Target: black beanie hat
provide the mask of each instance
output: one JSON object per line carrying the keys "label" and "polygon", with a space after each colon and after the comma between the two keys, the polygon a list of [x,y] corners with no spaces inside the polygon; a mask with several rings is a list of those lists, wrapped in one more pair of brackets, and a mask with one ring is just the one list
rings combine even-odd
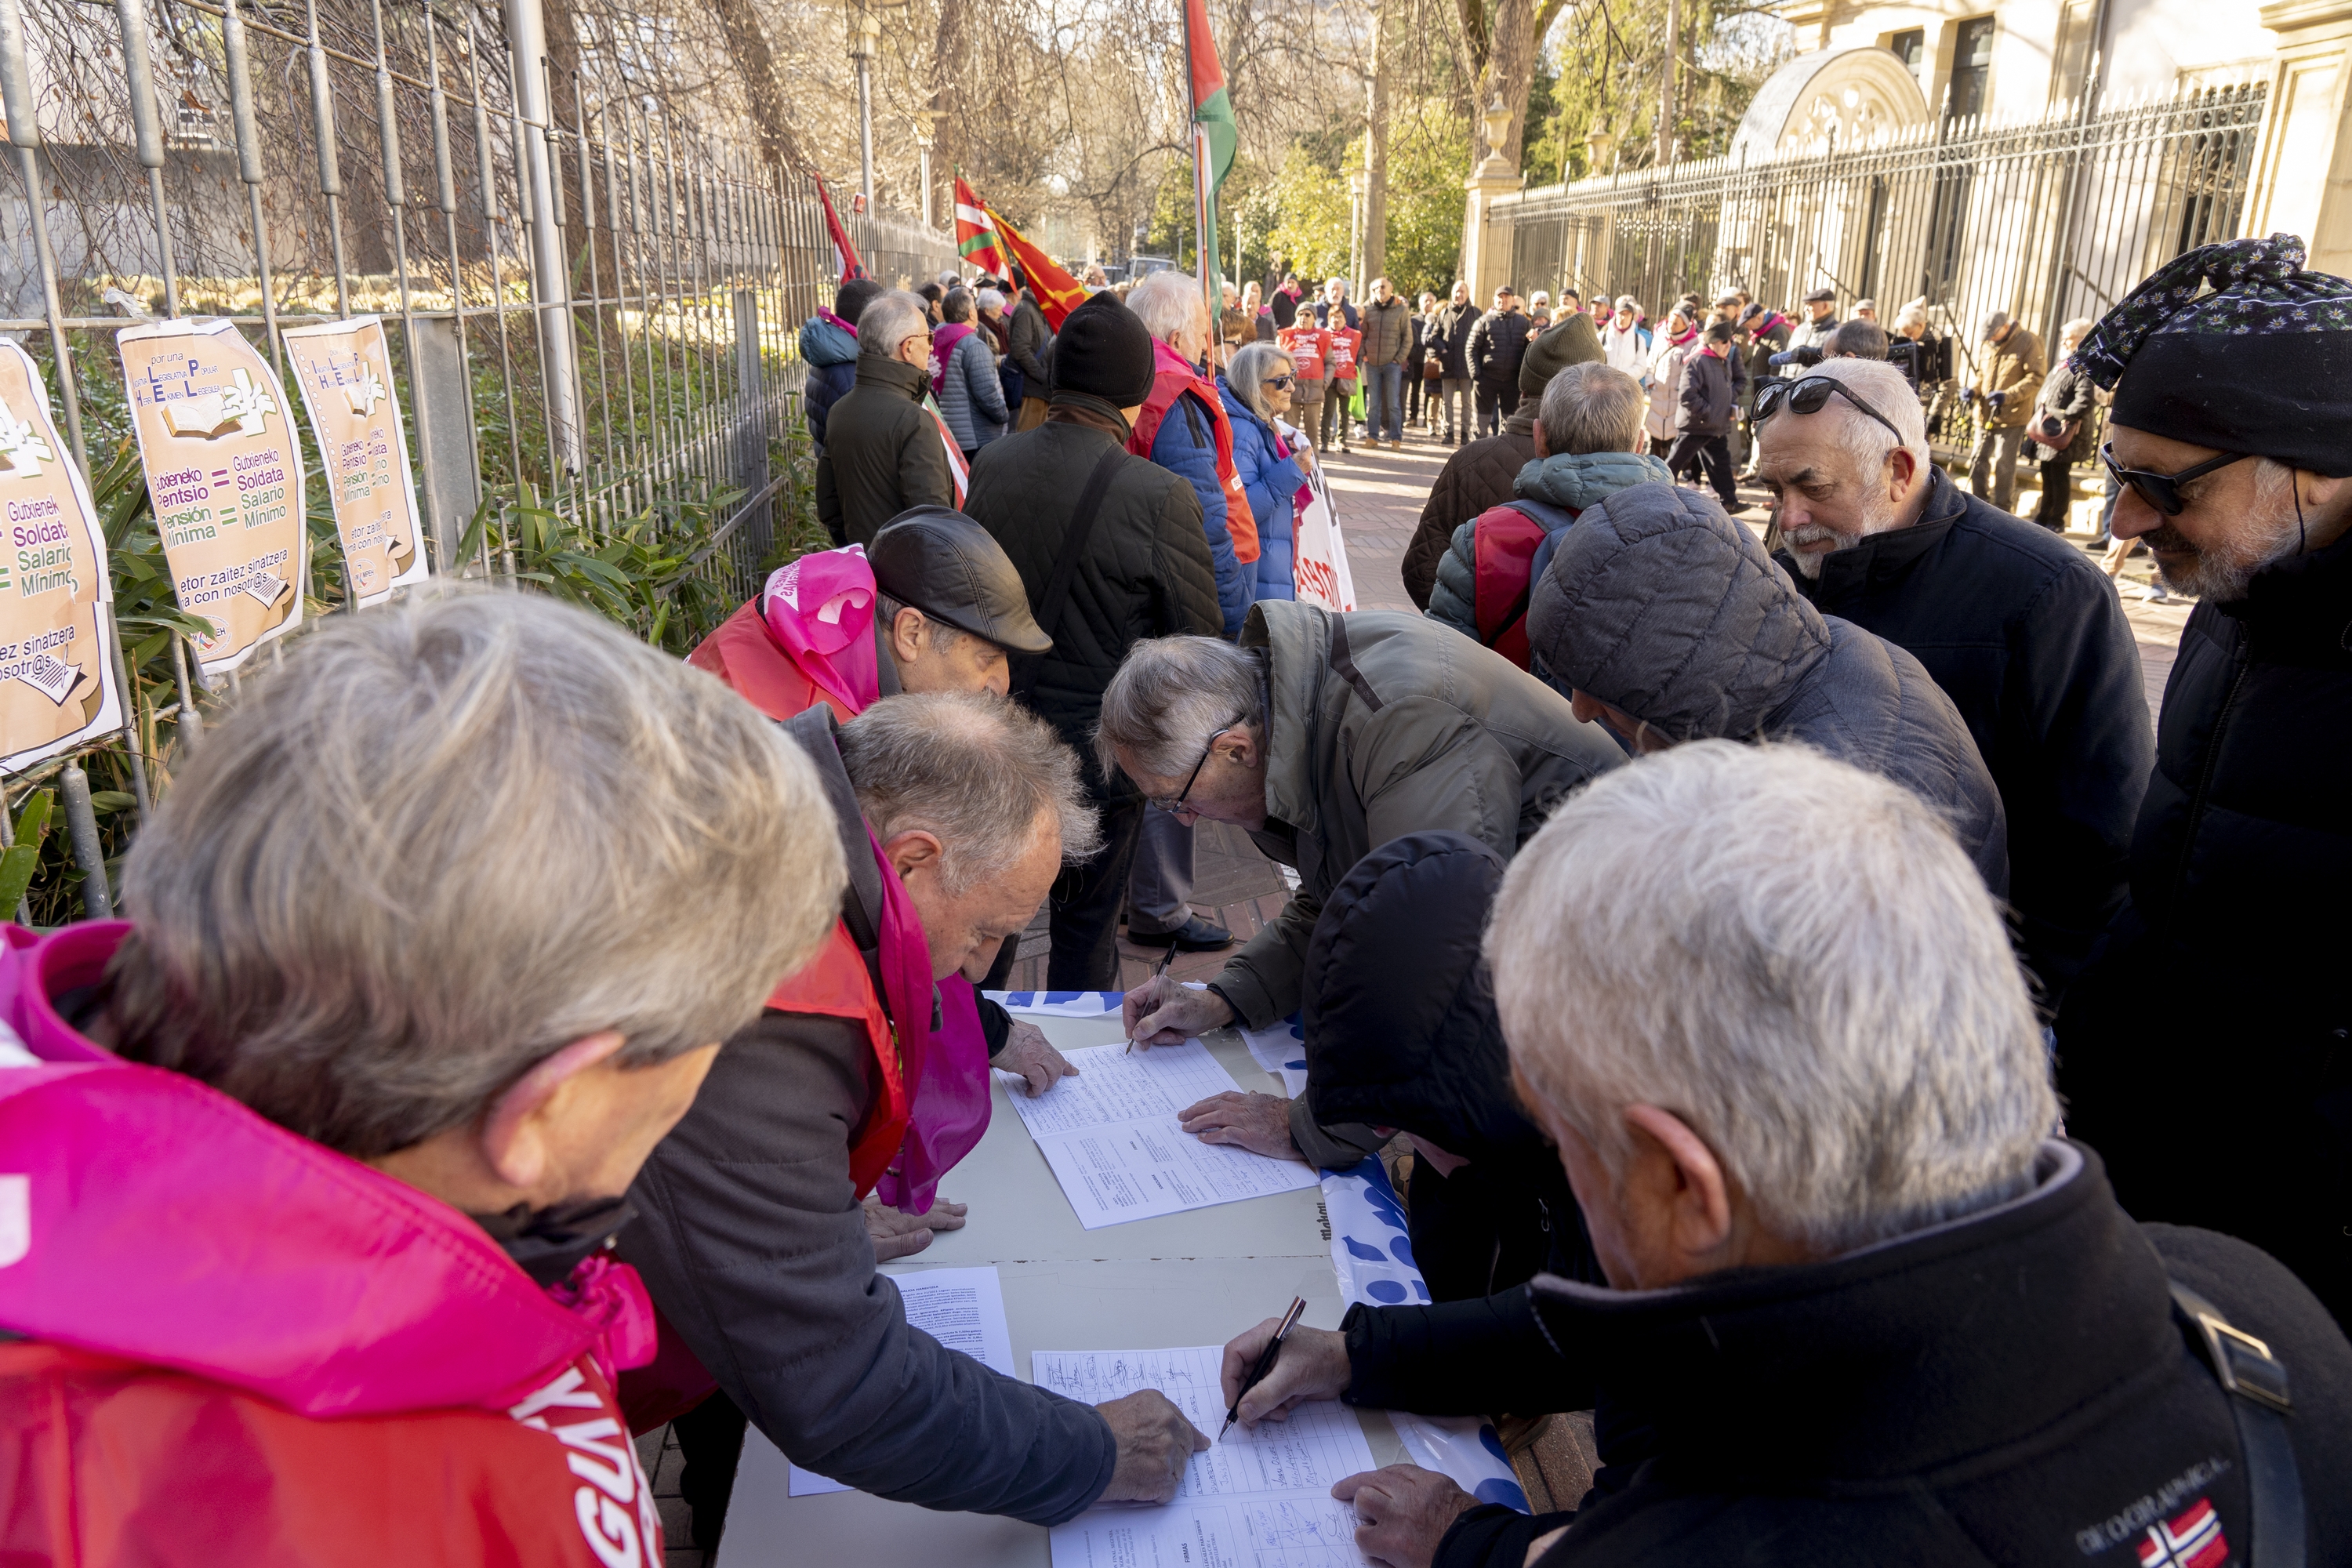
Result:
{"label": "black beanie hat", "polygon": [[1052,344],[1051,393],[1086,393],[1123,409],[1142,405],[1149,396],[1154,381],[1154,358],[1151,336],[1140,320],[1109,291],[1097,293],[1066,316]]}
{"label": "black beanie hat", "polygon": [[2262,456],[2334,478],[2352,475],[2352,279],[2303,269],[2306,253],[2302,238],[2282,234],[2201,247],[2160,268],[2100,321],[2072,357],[2098,386],[2115,391],[2110,422],[2203,447]]}

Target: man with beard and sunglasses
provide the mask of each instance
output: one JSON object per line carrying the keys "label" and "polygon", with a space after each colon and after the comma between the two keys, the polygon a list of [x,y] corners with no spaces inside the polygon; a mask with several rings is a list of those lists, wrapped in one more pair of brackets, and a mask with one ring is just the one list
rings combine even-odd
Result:
{"label": "man with beard and sunglasses", "polygon": [[2145,539],[2168,586],[2200,595],[2166,688],[2155,762],[2132,845],[2130,902],[2059,1016],[2058,1045],[2071,1132],[2101,1148],[2125,1205],[2137,1217],[2221,1229],[2253,1242],[2292,1268],[2343,1323],[2352,1323],[2352,994],[2343,964],[2345,921],[2329,901],[2352,868],[2342,794],[2352,763],[2352,279],[2303,269],[2304,241],[2284,235],[2200,247],[2158,271],[2097,324],[2074,360],[2115,396],[2104,456],[2120,488],[2112,526],[2118,540]]}
{"label": "man with beard and sunglasses", "polygon": [[2154,748],[2137,647],[2115,592],[2093,563],[2062,539],[1969,495],[1931,463],[1920,403],[1901,372],[1885,361],[1829,359],[1797,379],[1766,383],[1756,404],[1759,476],[1773,496],[1783,544],[1778,558],[1815,607],[1898,645],[1916,658],[1957,706],[1999,790],[2007,817],[2014,938],[2052,1012],[2126,895],[2126,857]]}

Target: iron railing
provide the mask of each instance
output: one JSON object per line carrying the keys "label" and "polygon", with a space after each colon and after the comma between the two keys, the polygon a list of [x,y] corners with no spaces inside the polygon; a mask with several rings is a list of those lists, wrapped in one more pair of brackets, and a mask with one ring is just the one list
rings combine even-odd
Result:
{"label": "iron railing", "polygon": [[2200,89],[2088,113],[2078,109],[2023,125],[1965,119],[1918,126],[1858,145],[1748,163],[1718,158],[1506,195],[1493,204],[1493,221],[1507,226],[1513,280],[1520,289],[1573,287],[1584,295],[1632,293],[1657,318],[1681,293],[1745,287],[1759,300],[1788,310],[1814,288],[1835,289],[1842,308],[1874,297],[1885,321],[1902,303],[1922,297],[1964,361],[1975,351],[1968,328],[1995,309],[2011,313],[2052,343],[2065,319],[2099,314],[2156,267],[2189,247],[2237,235],[2267,89],[2259,83]]}

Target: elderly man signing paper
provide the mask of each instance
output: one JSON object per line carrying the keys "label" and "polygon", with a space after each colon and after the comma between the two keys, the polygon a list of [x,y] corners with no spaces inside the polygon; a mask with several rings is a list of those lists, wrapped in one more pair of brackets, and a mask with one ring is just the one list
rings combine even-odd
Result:
{"label": "elderly man signing paper", "polygon": [[[1246,1422],[1307,1397],[1455,1414],[1594,1407],[1602,1469],[1575,1513],[1533,1518],[1475,1501],[1432,1473],[1401,1466],[1343,1479],[1367,1553],[1390,1565],[1966,1563],[2252,1563],[2297,1538],[2315,1563],[2352,1554],[2352,1350],[2307,1289],[2254,1247],[2210,1232],[2136,1224],[2116,1204],[2095,1152],[2051,1136],[2058,1110],[2038,1026],[1994,900],[1940,820],[1906,789],[1801,749],[1702,741],[1642,760],[1571,799],[1509,868],[1486,943],[1519,1095],[1558,1146],[1608,1284],[1538,1278],[1515,1294],[1433,1307],[1352,1309],[1339,1332],[1295,1330],[1270,1377],[1241,1401]],[[1226,1347],[1224,1393],[1234,1396],[1271,1324]]]}
{"label": "elderly man signing paper", "polygon": [[[1338,616],[1302,603],[1270,601],[1254,605],[1238,647],[1199,637],[1138,643],[1104,695],[1097,745],[1107,771],[1115,764],[1160,807],[1188,821],[1203,816],[1244,826],[1264,853],[1298,870],[1300,888],[1278,916],[1226,964],[1205,992],[1187,990],[1163,975],[1126,994],[1122,1016],[1139,1045],[1173,1043],[1236,1020],[1262,1027],[1299,1006],[1307,944],[1324,900],[1367,852],[1402,835],[1432,828],[1462,831],[1508,858],[1567,795],[1623,760],[1623,752],[1533,676],[1440,624],[1389,611]],[[1288,1133],[1311,1163],[1349,1166],[1385,1138],[1320,1137],[1299,1100],[1287,1110]],[[1284,1128],[1273,1121],[1258,1131],[1277,1139]]]}

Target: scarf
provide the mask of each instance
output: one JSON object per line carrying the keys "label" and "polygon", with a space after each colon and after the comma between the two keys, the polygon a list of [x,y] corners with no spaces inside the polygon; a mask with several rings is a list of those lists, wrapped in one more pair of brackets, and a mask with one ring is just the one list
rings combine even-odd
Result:
{"label": "scarf", "polygon": [[945,374],[954,349],[963,338],[971,334],[973,329],[970,324],[960,322],[940,327],[933,334],[931,391],[935,396],[944,395]]}
{"label": "scarf", "polygon": [[771,575],[760,595],[760,616],[793,663],[816,688],[840,701],[845,711],[860,712],[878,698],[879,675],[872,629],[877,592],[876,580],[860,545],[803,554]]}

